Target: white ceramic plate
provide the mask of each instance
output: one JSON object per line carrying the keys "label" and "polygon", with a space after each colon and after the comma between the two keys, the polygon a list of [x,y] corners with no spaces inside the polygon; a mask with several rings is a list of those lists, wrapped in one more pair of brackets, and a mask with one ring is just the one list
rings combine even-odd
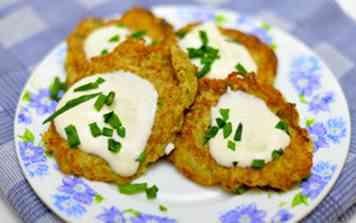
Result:
{"label": "white ceramic plate", "polygon": [[[255,34],[275,49],[279,62],[276,85],[289,101],[296,103],[301,116],[301,125],[306,126],[314,140],[314,163],[311,177],[288,192],[282,193],[254,190],[238,196],[225,193],[221,189],[201,187],[184,178],[167,162],[161,161],[136,181],[157,185],[160,189],[156,200],[148,201],[144,195],[127,196],[119,194],[115,186],[64,175],[59,171],[54,159],[45,154],[40,136],[46,129],[41,123],[55,108],[56,103],[50,100],[48,89],[55,76],[60,76],[64,81],[65,75],[63,65],[66,52],[66,44],[62,43],[49,53],[34,71],[26,85],[18,105],[15,123],[16,148],[20,164],[27,179],[37,194],[58,216],[69,222],[130,222],[134,223],[213,222],[229,223],[236,222],[294,222],[302,218],[315,208],[331,189],[341,170],[348,152],[350,137],[350,121],[347,104],[341,89],[333,75],[323,62],[308,48],[302,43],[284,32],[265,23],[257,21],[231,11],[207,9],[187,6],[164,6],[153,9],[156,13],[178,27],[192,21],[214,20],[221,25],[240,29],[246,32]],[[168,208],[167,213],[159,210],[160,203]]]}

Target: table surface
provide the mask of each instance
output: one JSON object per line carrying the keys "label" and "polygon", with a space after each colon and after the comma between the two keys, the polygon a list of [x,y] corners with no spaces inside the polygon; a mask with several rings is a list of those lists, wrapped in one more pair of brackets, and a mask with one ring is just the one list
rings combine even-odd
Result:
{"label": "table surface", "polygon": [[[17,216],[16,212],[9,206],[7,202],[4,198],[2,194],[0,194],[0,216],[1,222],[12,223],[20,223],[21,219]],[[344,12],[351,17],[356,20],[356,1],[354,0],[337,0]],[[356,215],[350,219],[350,223],[356,223]],[[0,4],[1,4],[1,0],[0,0]]]}

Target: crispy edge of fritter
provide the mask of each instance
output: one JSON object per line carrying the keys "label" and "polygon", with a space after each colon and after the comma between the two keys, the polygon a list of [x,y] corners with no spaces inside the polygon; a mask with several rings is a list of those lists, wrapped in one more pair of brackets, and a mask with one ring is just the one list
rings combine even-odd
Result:
{"label": "crispy edge of fritter", "polygon": [[[279,91],[267,84],[259,84],[253,74],[249,74],[244,76],[234,73],[229,75],[226,80],[212,80],[204,79],[200,80],[199,85],[198,95],[191,109],[186,116],[181,134],[177,138],[175,144],[176,148],[169,157],[171,161],[181,173],[195,182],[206,186],[221,185],[226,191],[233,191],[242,185],[250,187],[265,187],[283,190],[287,190],[301,180],[309,175],[312,165],[312,142],[307,131],[299,126],[299,115],[294,104],[286,102]],[[211,108],[216,105],[221,95],[225,93],[228,86],[233,90],[240,90],[256,96],[265,101],[268,107],[289,125],[291,141],[290,145],[286,148],[283,155],[278,159],[268,163],[260,170],[239,167],[227,168],[220,165],[212,158],[209,152],[208,144],[204,144],[204,136],[211,122]]]}
{"label": "crispy edge of fritter", "polygon": [[92,65],[92,62],[86,58],[84,47],[85,40],[91,32],[99,28],[112,25],[123,25],[134,31],[139,31],[143,30],[147,31],[148,36],[155,40],[159,41],[159,44],[165,45],[171,42],[176,42],[172,26],[162,19],[157,17],[150,11],[140,7],[134,7],[123,14],[121,18],[107,21],[100,18],[92,17],[82,20],[74,30],[67,38],[67,44],[68,48],[65,63],[65,68],[67,72],[67,84],[71,85],[82,78],[90,69]]}
{"label": "crispy edge of fritter", "polygon": [[115,173],[106,161],[95,155],[87,153],[78,149],[71,149],[65,140],[58,135],[53,124],[52,124],[47,132],[42,137],[47,149],[54,154],[55,159],[57,160],[60,168],[65,174],[72,174],[85,177],[92,180],[111,182],[122,184],[129,182],[141,175],[147,170],[148,166],[156,161],[161,157],[165,155],[165,147],[168,143],[173,142],[177,133],[182,127],[184,116],[184,111],[192,104],[196,94],[198,84],[195,75],[195,68],[191,63],[186,54],[176,45],[172,45],[168,51],[166,47],[157,47],[145,46],[143,41],[138,41],[129,39],[115,49],[113,53],[104,57],[96,58],[93,62],[90,73],[102,73],[111,72],[119,70],[134,72],[152,83],[159,94],[158,104],[153,127],[145,149],[145,158],[135,175],[128,177],[122,177]]}
{"label": "crispy edge of fritter", "polygon": [[[257,81],[260,83],[273,85],[275,79],[277,74],[278,62],[277,56],[275,54],[272,48],[267,45],[261,41],[258,37],[244,33],[238,30],[234,29],[219,27],[220,31],[226,36],[232,40],[237,42],[245,46],[251,55],[255,62],[257,66]],[[191,31],[195,27],[200,23],[191,23],[178,30],[177,33],[181,32],[182,33],[186,33]]]}

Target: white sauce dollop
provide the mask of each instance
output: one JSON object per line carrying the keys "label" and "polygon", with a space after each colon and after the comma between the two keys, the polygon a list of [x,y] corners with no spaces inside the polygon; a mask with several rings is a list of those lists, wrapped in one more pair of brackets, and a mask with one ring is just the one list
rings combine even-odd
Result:
{"label": "white sauce dollop", "polygon": [[[128,35],[132,34],[132,32],[128,29],[122,26],[121,26],[111,25],[113,26],[108,26],[95,30],[91,33],[89,35],[86,39],[84,43],[84,49],[88,60],[89,59],[93,57],[100,56],[103,50],[105,50],[109,53],[113,51],[116,46],[117,46],[125,40]],[[150,43],[151,39],[146,35],[143,37],[146,43]],[[110,41],[110,39],[117,35],[118,37],[118,41]]]}
{"label": "white sauce dollop", "polygon": [[[246,48],[242,45],[236,42],[229,40],[221,33],[216,25],[212,22],[208,22],[197,26],[192,31],[188,32],[184,38],[179,42],[180,46],[185,49],[190,48],[200,48],[202,44],[201,40],[199,36],[199,31],[206,31],[208,38],[208,46],[212,47],[219,50],[220,58],[214,61],[210,71],[205,77],[212,79],[223,79],[227,77],[232,71],[236,71],[235,66],[239,63],[243,65],[248,72],[257,72],[257,67],[253,59]],[[200,62],[199,58],[191,60],[200,70],[203,67]]]}
{"label": "white sauce dollop", "polygon": [[[157,106],[158,93],[150,82],[132,73],[126,72],[117,72],[91,76],[83,79],[73,85],[65,94],[58,104],[57,109],[63,106],[67,101],[83,95],[101,92],[106,95],[111,91],[116,92],[114,103],[110,106],[105,105],[99,112],[94,109],[95,98],[81,104],[67,111],[56,118],[54,122],[56,129],[62,138],[67,139],[64,129],[71,124],[75,126],[81,142],[79,148],[86,152],[97,155],[106,160],[115,172],[122,176],[130,176],[134,174],[139,166],[139,162],[135,161],[144,150],[148,139],[151,133]],[[123,125],[126,129],[126,137],[120,138],[114,130],[113,139],[120,142],[122,145],[121,150],[115,154],[108,150],[108,141],[109,137],[101,136],[95,138],[92,135],[88,124],[96,122],[101,130],[104,126],[111,127],[103,121],[103,115],[113,110],[119,117]],[[95,82],[99,76],[106,80],[105,82],[99,85],[99,88],[91,90],[78,92],[74,92],[74,89],[90,82]]]}
{"label": "white sauce dollop", "polygon": [[[276,124],[280,121],[279,117],[277,116],[271,111],[263,100],[257,97],[241,91],[233,91],[229,89],[219,100],[217,105],[212,108],[211,116],[212,120],[211,125],[216,125],[216,118],[221,117],[219,110],[227,108],[229,109],[229,120],[232,124],[233,131],[229,137],[224,139],[222,130],[219,130],[218,134],[209,141],[209,149],[212,156],[220,165],[227,167],[232,167],[234,162],[238,162],[237,166],[245,167],[250,166],[253,160],[256,159],[265,160],[266,163],[272,160],[272,152],[275,150],[284,149],[290,144],[290,138],[288,134],[282,130],[275,128]],[[234,134],[240,122],[241,122],[243,127],[241,141],[237,142],[235,152],[227,147],[228,140],[234,141]]]}

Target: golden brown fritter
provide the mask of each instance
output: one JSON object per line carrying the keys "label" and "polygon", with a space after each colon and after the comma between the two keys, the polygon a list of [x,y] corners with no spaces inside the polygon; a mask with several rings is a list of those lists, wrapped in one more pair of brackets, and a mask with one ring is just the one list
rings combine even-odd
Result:
{"label": "golden brown fritter", "polygon": [[92,66],[92,62],[86,58],[84,47],[84,43],[88,35],[98,28],[114,25],[122,25],[133,31],[147,31],[147,35],[154,40],[158,41],[159,44],[165,45],[171,41],[175,41],[173,29],[165,20],[156,17],[149,11],[143,8],[135,7],[124,13],[121,18],[114,20],[107,21],[103,19],[93,17],[82,20],[72,33],[68,36],[67,41],[68,48],[65,66],[67,73],[67,84],[71,85],[84,76]]}
{"label": "golden brown fritter", "polygon": [[[237,42],[245,46],[251,55],[255,62],[257,66],[257,81],[260,83],[269,84],[273,85],[277,72],[278,61],[276,56],[273,50],[269,46],[264,43],[256,36],[247,34],[235,29],[231,29],[227,28],[219,27],[220,31],[226,36],[232,40]],[[177,31],[177,33],[186,33],[192,30],[196,26],[200,23],[193,23],[189,24]]]}
{"label": "golden brown fritter", "polygon": [[[299,116],[294,104],[287,103],[283,98],[280,92],[269,85],[259,84],[253,74],[241,75],[233,73],[225,80],[214,80],[204,79],[200,80],[199,85],[198,95],[191,109],[186,116],[181,134],[177,138],[175,143],[176,147],[169,158],[181,173],[195,182],[206,186],[217,185],[221,185],[226,191],[233,191],[242,185],[250,187],[269,187],[277,189],[286,190],[290,188],[305,177],[309,175],[312,164],[312,143],[306,130],[299,126]],[[204,144],[204,136],[211,122],[211,108],[216,105],[221,95],[225,93],[228,86],[235,91],[240,90],[258,97],[265,101],[268,107],[284,121],[288,123],[291,140],[290,145],[285,149],[284,153],[279,159],[269,162],[260,170],[238,167],[227,168],[220,165],[212,158],[209,152],[208,144]]]}
{"label": "golden brown fritter", "polygon": [[72,174],[85,177],[92,180],[120,183],[126,183],[143,174],[147,169],[149,165],[153,163],[165,154],[165,146],[174,140],[176,134],[182,127],[184,115],[184,111],[192,104],[196,94],[197,88],[197,80],[195,76],[195,68],[190,62],[189,58],[176,44],[172,44],[169,48],[161,46],[146,46],[143,41],[131,39],[128,39],[117,47],[111,54],[101,57],[93,58],[89,71],[83,76],[94,74],[110,72],[121,70],[135,73],[152,83],[159,94],[157,110],[155,115],[155,119],[151,134],[147,143],[145,150],[145,157],[136,174],[131,177],[122,177],[114,173],[106,161],[99,157],[82,151],[79,149],[71,149],[65,140],[59,136],[52,124],[47,132],[42,136],[48,150],[52,152],[59,165],[60,169],[67,174]]}

